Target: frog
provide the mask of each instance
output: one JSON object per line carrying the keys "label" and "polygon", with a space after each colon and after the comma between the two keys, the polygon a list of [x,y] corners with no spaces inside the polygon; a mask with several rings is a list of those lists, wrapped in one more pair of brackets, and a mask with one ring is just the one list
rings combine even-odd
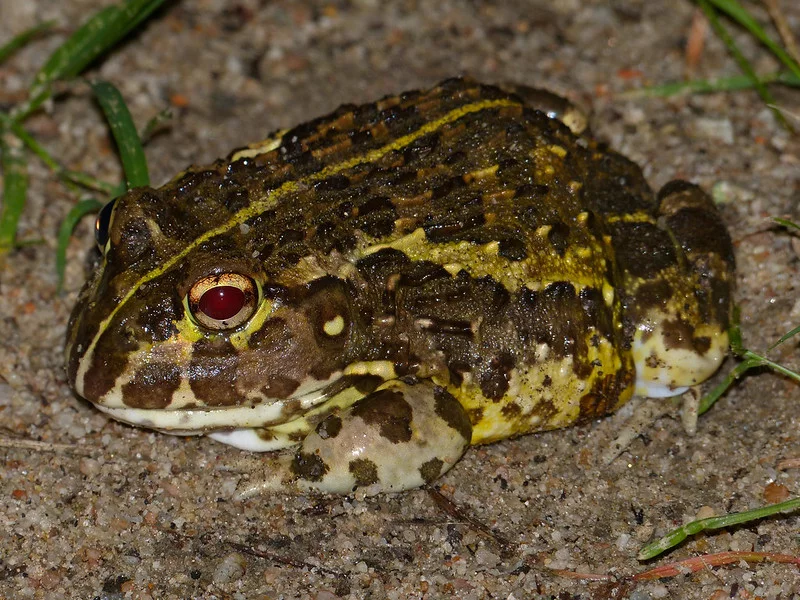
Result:
{"label": "frog", "polygon": [[472,446],[591,421],[618,409],[634,396],[667,397],[679,394],[711,377],[727,354],[735,268],[731,238],[713,200],[698,185],[675,179],[654,193],[639,166],[592,136],[585,114],[560,96],[527,85],[489,85],[461,76],[361,105],[344,105],[333,112],[238,149],[210,165],[191,166],[160,188],[134,188],[107,205],[97,218],[98,264],[80,293],[68,325],[65,356],[68,381],[76,393],[119,422],[177,435],[204,435],[249,452],[281,451],[275,488],[338,494],[397,492],[433,484]]}

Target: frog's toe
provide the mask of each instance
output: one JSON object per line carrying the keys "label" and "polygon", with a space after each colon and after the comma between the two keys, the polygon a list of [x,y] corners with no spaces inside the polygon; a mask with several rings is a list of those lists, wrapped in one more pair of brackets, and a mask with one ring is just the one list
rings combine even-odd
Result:
{"label": "frog's toe", "polygon": [[472,430],[470,422],[461,404],[444,388],[427,383],[409,384],[396,379],[385,384],[341,413],[328,415],[305,439],[294,458],[291,468],[299,486],[332,493],[349,493],[360,487],[367,487],[367,493],[394,492],[414,488],[429,483],[450,469],[462,455],[470,442]]}

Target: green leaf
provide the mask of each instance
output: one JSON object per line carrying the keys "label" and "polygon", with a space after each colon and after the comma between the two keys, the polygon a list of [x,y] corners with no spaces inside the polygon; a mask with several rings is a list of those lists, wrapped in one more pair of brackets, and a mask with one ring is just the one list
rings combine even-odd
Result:
{"label": "green leaf", "polygon": [[789,220],[778,217],[774,217],[773,220],[777,223],[785,227],[800,230],[800,225]]}
{"label": "green leaf", "polygon": [[96,81],[91,84],[97,99],[107,119],[118,148],[122,162],[126,180],[126,189],[150,185],[147,165],[142,146],[135,125],[119,90],[111,83],[104,81]]}
{"label": "green leaf", "polygon": [[[698,3],[716,34],[726,46],[739,67],[751,81],[762,100],[770,109],[776,119],[780,123],[788,130],[793,130],[781,112],[777,110],[774,98],[767,88],[759,79],[753,67],[741,51],[727,30],[722,24],[711,4],[715,0],[698,0]],[[721,1],[727,7],[735,3],[735,0]]]}
{"label": "green leaf", "polygon": [[20,120],[38,108],[50,95],[50,84],[55,80],[72,78],[79,74],[90,64],[125,36],[165,1],[163,0],[128,0],[120,5],[106,7],[95,14],[72,34],[50,57],[37,74],[31,87],[29,102],[14,113],[15,120]]}
{"label": "green leaf", "polygon": [[0,48],[0,62],[4,61],[16,51],[25,45],[34,38],[50,29],[54,26],[55,21],[48,21],[30,28],[22,32],[13,38],[7,43]]}
{"label": "green leaf", "polygon": [[799,333],[800,333],[800,326],[798,326],[786,333],[774,344],[768,348],[768,351],[773,349]]}
{"label": "green leaf", "polygon": [[17,225],[25,204],[28,183],[27,160],[22,142],[8,130],[4,128],[0,130],[0,152],[2,156],[0,160],[4,180],[2,204],[0,208],[0,255],[7,253],[15,246]]}
{"label": "green leaf", "polygon": [[115,194],[117,186],[98,180],[86,174],[65,168],[19,123],[5,119],[0,114],[0,122],[4,121],[9,124],[12,131],[28,148],[33,153],[62,180],[74,185],[109,194]]}
{"label": "green leaf", "polygon": [[[650,97],[667,97],[683,93],[710,93],[734,91],[755,88],[754,82],[745,74],[731,77],[708,80],[696,80],[681,82],[677,82],[627,91],[617,95],[623,98]],[[800,88],[800,78],[787,71],[758,75],[758,82],[764,85],[773,83],[777,83]]]}
{"label": "green leaf", "polygon": [[790,512],[800,509],[800,498],[794,498],[787,501],[747,511],[693,521],[671,531],[665,536],[655,542],[649,544],[638,553],[638,560],[648,560],[677,545],[689,536],[705,530],[711,530],[724,528],[752,521],[776,514]]}
{"label": "green leaf", "polygon": [[103,203],[93,198],[89,198],[80,201],[70,210],[66,217],[62,222],[59,229],[56,252],[56,270],[58,278],[57,289],[60,292],[62,288],[66,264],[66,252],[72,232],[77,224],[86,214],[95,213],[103,207]]}
{"label": "green leaf", "polygon": [[718,9],[726,14],[744,27],[773,53],[796,77],[800,78],[800,65],[778,44],[771,39],[757,21],[741,6],[737,0],[707,0]]}

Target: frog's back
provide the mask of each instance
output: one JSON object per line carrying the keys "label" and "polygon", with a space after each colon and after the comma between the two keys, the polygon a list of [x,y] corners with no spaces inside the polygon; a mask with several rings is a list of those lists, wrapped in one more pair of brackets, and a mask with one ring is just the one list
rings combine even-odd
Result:
{"label": "frog's back", "polygon": [[[255,181],[275,191],[274,209],[249,221],[251,249],[264,257],[269,279],[288,286],[302,285],[324,272],[348,283],[356,309],[350,310],[352,342],[344,349],[345,370],[427,378],[447,387],[466,409],[473,426],[472,442],[484,442],[534,430],[554,428],[609,412],[631,397],[635,372],[623,329],[621,279],[605,220],[609,215],[655,214],[656,201],[637,167],[619,155],[600,151],[592,140],[579,138],[562,123],[498,88],[458,79],[424,92],[412,92],[360,107],[342,107],[338,112],[285,133],[279,146],[264,154],[261,144],[232,155],[252,154],[275,178],[258,173]],[[323,267],[309,276],[310,264]]]}

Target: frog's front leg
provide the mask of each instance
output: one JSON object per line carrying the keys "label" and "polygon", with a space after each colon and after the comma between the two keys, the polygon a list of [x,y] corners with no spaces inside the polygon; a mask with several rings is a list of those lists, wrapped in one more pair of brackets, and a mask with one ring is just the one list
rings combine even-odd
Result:
{"label": "frog's front leg", "polygon": [[434,480],[450,469],[463,454],[470,442],[472,431],[471,424],[461,404],[445,389],[426,381],[415,384],[393,379],[342,412],[329,415],[305,438],[290,467],[298,487],[332,493],[349,493],[360,487],[368,487],[368,493],[395,492],[418,487]]}

